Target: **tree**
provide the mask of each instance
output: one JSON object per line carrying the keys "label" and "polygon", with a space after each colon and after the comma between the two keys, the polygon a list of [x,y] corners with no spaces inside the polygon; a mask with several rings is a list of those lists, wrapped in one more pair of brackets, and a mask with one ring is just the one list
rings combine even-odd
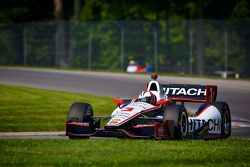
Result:
{"label": "tree", "polygon": [[198,18],[197,23],[197,60],[196,65],[197,73],[201,75],[204,73],[204,58],[203,41],[203,0],[198,0],[197,7],[198,10],[197,15],[198,15],[197,18]]}
{"label": "tree", "polygon": [[28,22],[41,21],[52,20],[54,17],[53,9],[54,7],[53,1],[49,0],[42,0],[44,1],[36,0],[1,0],[0,3],[0,23],[21,23]]}
{"label": "tree", "polygon": [[80,21],[80,16],[81,2],[80,0],[74,0],[74,21],[75,25],[79,25]]}

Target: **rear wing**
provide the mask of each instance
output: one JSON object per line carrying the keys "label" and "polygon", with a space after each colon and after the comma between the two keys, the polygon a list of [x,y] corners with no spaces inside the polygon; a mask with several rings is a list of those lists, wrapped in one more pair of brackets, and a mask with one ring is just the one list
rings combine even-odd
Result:
{"label": "rear wing", "polygon": [[211,102],[216,101],[217,93],[217,86],[211,85],[197,85],[179,84],[163,84],[162,87],[165,93],[168,97],[168,99],[173,100],[171,101],[176,101],[195,102]]}

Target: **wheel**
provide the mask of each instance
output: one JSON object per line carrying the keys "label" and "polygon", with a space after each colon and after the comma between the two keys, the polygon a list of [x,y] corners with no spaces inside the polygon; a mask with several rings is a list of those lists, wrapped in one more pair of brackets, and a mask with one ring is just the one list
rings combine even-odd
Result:
{"label": "wheel", "polygon": [[[80,122],[89,123],[90,127],[90,131],[91,133],[94,131],[95,127],[94,120],[92,116],[93,116],[93,110],[91,105],[86,103],[76,102],[71,105],[68,115],[67,122]],[[67,127],[65,128],[69,130],[67,131],[66,129],[66,133],[70,132],[73,133],[78,133],[80,132],[73,127],[69,126],[68,125],[68,129]],[[90,137],[75,136],[70,134],[68,135],[69,139],[87,139]]]}
{"label": "wheel", "polygon": [[171,105],[166,106],[164,113],[164,115],[163,120],[165,124],[165,122],[169,122],[173,121],[173,125],[174,131],[173,138],[176,139],[184,139],[187,137],[188,133],[188,116],[186,110],[184,106],[180,105],[171,104]]}
{"label": "wheel", "polygon": [[91,105],[87,103],[75,102],[77,103],[73,103],[70,108],[67,120],[68,122],[71,121],[80,122],[87,121],[91,121],[92,119],[93,114],[93,110]]}
{"label": "wheel", "polygon": [[231,136],[231,119],[230,110],[228,104],[224,103],[222,107],[221,113],[222,121],[221,130],[222,138],[227,138]]}

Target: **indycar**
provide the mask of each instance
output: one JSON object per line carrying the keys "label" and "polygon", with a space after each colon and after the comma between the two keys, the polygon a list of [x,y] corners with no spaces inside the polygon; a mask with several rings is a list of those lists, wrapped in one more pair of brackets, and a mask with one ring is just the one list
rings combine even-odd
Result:
{"label": "indycar", "polygon": [[[70,139],[96,137],[110,137],[127,138],[150,139],[162,140],[169,139],[222,139],[230,137],[231,133],[231,118],[229,105],[225,102],[216,102],[217,92],[217,86],[211,85],[199,85],[177,84],[161,84],[157,81],[158,75],[153,72],[151,79],[142,93],[137,98],[131,99],[124,99],[114,98],[114,102],[117,106],[110,116],[94,116],[91,104],[80,102],[76,102],[71,105],[66,123],[66,134]],[[196,103],[198,106],[194,113],[186,110],[186,104],[191,104]],[[108,119],[106,124],[101,123],[106,119]]]}

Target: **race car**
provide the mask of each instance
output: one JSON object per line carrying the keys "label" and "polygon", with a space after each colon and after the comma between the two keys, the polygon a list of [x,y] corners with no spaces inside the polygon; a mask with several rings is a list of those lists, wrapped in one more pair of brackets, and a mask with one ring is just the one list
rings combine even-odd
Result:
{"label": "race car", "polygon": [[[69,110],[68,117],[66,123],[66,135],[71,139],[79,138],[100,137],[136,138],[161,140],[168,139],[222,139],[230,137],[231,133],[231,118],[229,106],[226,102],[216,102],[217,90],[217,86],[211,85],[199,85],[177,84],[161,84],[157,81],[158,75],[154,72],[151,76],[151,80],[147,85],[144,91],[137,98],[131,99],[124,99],[114,98],[114,102],[117,106],[110,116],[94,116],[92,106],[87,103],[77,102],[72,104]],[[195,112],[187,111],[186,104],[192,104],[194,103],[199,104]],[[101,121],[108,119],[107,123],[103,125]]]}

